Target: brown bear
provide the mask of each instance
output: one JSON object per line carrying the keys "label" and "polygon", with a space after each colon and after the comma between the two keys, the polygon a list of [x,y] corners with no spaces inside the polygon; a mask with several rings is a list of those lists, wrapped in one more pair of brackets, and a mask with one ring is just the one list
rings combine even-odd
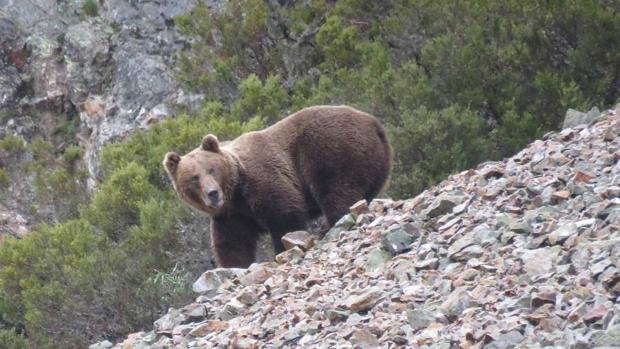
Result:
{"label": "brown bear", "polygon": [[256,242],[260,233],[269,231],[277,254],[284,250],[281,237],[288,232],[305,229],[308,220],[324,214],[330,227],[348,211],[349,206],[362,199],[372,200],[384,186],[391,169],[391,150],[384,128],[374,116],[346,106],[315,106],[298,111],[264,130],[246,133],[225,145],[219,143],[217,138],[210,134],[203,138],[201,146],[183,156],[170,152],[166,154],[163,164],[179,197],[189,205],[211,216],[211,235],[217,263],[223,267],[247,267],[254,261]]}

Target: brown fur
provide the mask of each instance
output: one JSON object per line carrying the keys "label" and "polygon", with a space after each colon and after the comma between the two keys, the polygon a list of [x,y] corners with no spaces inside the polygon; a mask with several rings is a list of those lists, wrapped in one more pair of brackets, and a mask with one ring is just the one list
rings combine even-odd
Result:
{"label": "brown fur", "polygon": [[304,109],[261,131],[247,133],[223,146],[214,135],[205,136],[200,147],[181,157],[175,153],[167,153],[163,164],[180,198],[191,206],[212,216],[212,242],[218,264],[225,267],[246,267],[254,261],[254,251],[259,233],[269,231],[277,254],[284,250],[280,238],[287,232],[304,229],[308,220],[324,214],[331,227],[346,212],[351,205],[361,199],[372,200],[383,187],[389,175],[391,164],[391,151],[384,129],[375,117],[346,106],[317,106]]}

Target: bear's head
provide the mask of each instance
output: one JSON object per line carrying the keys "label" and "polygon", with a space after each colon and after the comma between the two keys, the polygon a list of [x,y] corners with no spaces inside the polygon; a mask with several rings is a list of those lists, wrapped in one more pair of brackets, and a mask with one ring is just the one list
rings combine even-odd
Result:
{"label": "bear's head", "polygon": [[163,164],[176,192],[180,199],[192,207],[213,216],[217,216],[223,212],[229,198],[231,188],[236,177],[236,169],[230,155],[226,154],[220,147],[218,139],[213,135],[209,134],[203,138],[202,145],[182,157],[174,152],[168,152],[165,156]]}

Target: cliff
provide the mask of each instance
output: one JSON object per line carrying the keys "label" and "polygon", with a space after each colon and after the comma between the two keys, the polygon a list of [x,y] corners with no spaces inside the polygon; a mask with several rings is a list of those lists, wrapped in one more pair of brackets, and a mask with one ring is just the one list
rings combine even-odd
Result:
{"label": "cliff", "polygon": [[[0,139],[14,137],[26,146],[18,153],[5,148],[0,149],[0,167],[7,177],[0,194],[0,218],[8,224],[1,229],[0,233],[22,236],[38,223],[63,221],[72,215],[53,203],[42,199],[48,188],[37,190],[36,175],[24,168],[28,163],[38,160],[36,152],[30,146],[38,139],[49,143],[54,154],[62,154],[68,146],[77,145],[83,153],[75,167],[86,172],[78,184],[81,192],[95,188],[101,179],[100,155],[103,145],[122,139],[171,115],[177,106],[192,107],[200,103],[202,97],[183,90],[175,80],[173,69],[173,54],[188,44],[188,39],[179,33],[173,23],[172,17],[188,11],[196,4],[196,0],[174,0],[137,2],[123,0],[91,1],[7,0],[0,3]],[[52,171],[53,165],[45,163],[46,171]],[[215,6],[218,1],[207,1],[208,6]]]}

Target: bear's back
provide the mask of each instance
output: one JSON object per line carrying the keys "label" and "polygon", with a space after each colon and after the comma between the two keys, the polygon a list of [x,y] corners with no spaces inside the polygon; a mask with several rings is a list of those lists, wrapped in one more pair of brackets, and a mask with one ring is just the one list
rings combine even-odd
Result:
{"label": "bear's back", "polygon": [[374,129],[378,126],[381,127],[377,119],[371,115],[347,106],[313,106],[301,110],[280,121],[272,126],[262,131],[270,137],[272,141],[276,142],[283,147],[289,147],[292,143],[307,142],[314,143],[333,142],[340,143],[339,139],[351,137],[355,138],[367,136],[362,133],[366,130]]}

